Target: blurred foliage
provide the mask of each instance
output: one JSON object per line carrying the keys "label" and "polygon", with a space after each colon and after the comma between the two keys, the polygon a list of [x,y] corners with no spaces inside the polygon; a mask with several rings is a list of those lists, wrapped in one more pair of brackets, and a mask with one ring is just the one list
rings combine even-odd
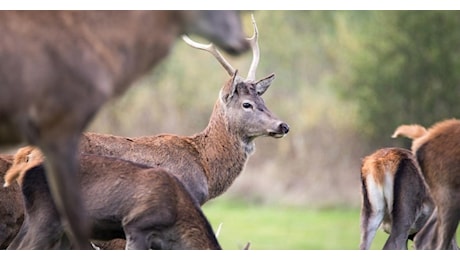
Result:
{"label": "blurred foliage", "polygon": [[456,11],[373,11],[352,19],[353,13],[347,12],[337,33],[348,51],[341,57],[348,62],[348,66],[343,66],[342,74],[335,79],[341,84],[341,93],[346,97],[356,102],[359,106],[359,125],[370,139],[378,144],[384,144],[381,137],[390,135],[399,124],[417,123],[428,127],[440,120],[460,115],[460,108],[458,101],[460,90],[460,33],[457,29],[460,25],[460,13]]}
{"label": "blurred foliage", "polygon": [[[410,146],[408,140],[389,138],[398,124],[419,123],[427,126],[442,119],[456,116],[460,109],[457,103],[459,87],[459,60],[460,15],[454,11],[256,11],[254,15],[259,29],[260,63],[256,77],[261,78],[273,72],[277,78],[264,96],[268,108],[291,126],[291,131],[284,139],[256,138],[256,152],[250,159],[244,171],[224,196],[241,198],[255,202],[313,205],[360,205],[359,169],[362,157],[381,146]],[[212,55],[189,47],[179,39],[168,57],[148,75],[137,82],[126,94],[104,107],[88,130],[129,136],[151,135],[165,132],[190,135],[205,128],[221,87],[229,77]],[[252,58],[251,52],[235,57],[225,55],[231,64],[245,77]],[[249,11],[243,14],[243,24],[248,35],[253,34]],[[198,41],[204,40],[191,36]]]}

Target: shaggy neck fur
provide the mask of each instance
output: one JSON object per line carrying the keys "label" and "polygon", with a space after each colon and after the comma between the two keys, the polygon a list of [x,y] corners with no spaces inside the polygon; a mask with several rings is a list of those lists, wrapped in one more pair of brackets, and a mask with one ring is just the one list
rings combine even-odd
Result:
{"label": "shaggy neck fur", "polygon": [[254,151],[254,145],[253,141],[245,142],[243,137],[239,135],[234,127],[229,127],[220,101],[217,101],[208,125],[202,132],[192,137],[195,140],[201,151],[201,157],[208,183],[209,195],[209,199],[215,198],[227,190],[233,182],[243,170],[249,156]]}

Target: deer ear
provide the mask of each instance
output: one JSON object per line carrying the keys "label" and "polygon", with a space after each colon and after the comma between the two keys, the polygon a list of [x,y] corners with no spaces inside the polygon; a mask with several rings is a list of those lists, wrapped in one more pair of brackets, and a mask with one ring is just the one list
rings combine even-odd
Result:
{"label": "deer ear", "polygon": [[228,103],[233,96],[236,90],[237,82],[238,84],[237,78],[237,74],[238,70],[235,70],[235,72],[232,77],[221,90],[220,95],[221,101],[225,103]]}
{"label": "deer ear", "polygon": [[263,95],[270,85],[275,78],[275,74],[273,72],[272,74],[256,82],[255,85],[256,91],[259,96]]}

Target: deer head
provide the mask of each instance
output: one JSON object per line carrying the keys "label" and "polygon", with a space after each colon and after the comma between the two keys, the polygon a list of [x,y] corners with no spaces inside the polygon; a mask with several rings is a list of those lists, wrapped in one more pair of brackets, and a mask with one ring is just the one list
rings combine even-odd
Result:
{"label": "deer head", "polygon": [[244,140],[248,143],[258,136],[270,136],[276,138],[280,138],[289,132],[289,126],[276,117],[266,106],[261,96],[264,94],[273,81],[275,77],[273,73],[266,77],[256,81],[256,72],[260,57],[260,52],[258,42],[258,30],[253,14],[252,19],[254,29],[254,33],[252,37],[247,39],[251,47],[253,55],[253,59],[246,79],[238,75],[238,71],[232,67],[215,47],[212,43],[206,45],[193,41],[187,36],[183,36],[184,41],[192,47],[210,52],[224,68],[231,77],[231,78],[222,88],[219,95],[221,104],[226,115],[228,124],[233,126],[238,125],[239,127],[235,129]]}

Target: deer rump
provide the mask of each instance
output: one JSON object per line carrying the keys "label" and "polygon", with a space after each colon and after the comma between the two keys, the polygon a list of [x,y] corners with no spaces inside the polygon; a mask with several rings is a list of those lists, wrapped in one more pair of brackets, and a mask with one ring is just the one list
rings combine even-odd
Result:
{"label": "deer rump", "polygon": [[[183,185],[171,174],[160,168],[153,168],[118,159],[101,156],[81,154],[79,177],[81,181],[82,193],[87,212],[92,225],[91,239],[102,241],[106,241],[114,239],[126,239],[126,249],[221,249],[210,224],[201,210],[198,203],[190,196]],[[22,189],[25,205],[25,217],[24,222],[17,236],[7,249],[69,249],[73,248],[65,234],[47,184],[44,166],[41,164],[28,169],[22,180]]]}
{"label": "deer rump", "polygon": [[360,249],[369,249],[376,233],[377,229],[381,226],[385,232],[390,234],[383,248],[384,249],[407,249],[407,240],[413,240],[415,235],[423,226],[426,222],[434,208],[434,206],[424,182],[419,169],[418,164],[410,150],[399,148],[383,148],[364,158],[362,164],[361,170],[362,190],[361,194],[362,198],[361,221],[361,242]]}
{"label": "deer rump", "polygon": [[460,219],[460,120],[454,119],[448,119],[439,122],[429,128],[426,134],[412,141],[417,144],[414,148],[414,152],[420,165],[425,180],[430,190],[431,195],[436,206],[436,212],[430,217],[429,224],[415,237],[417,249],[458,249],[456,238],[456,233]]}

